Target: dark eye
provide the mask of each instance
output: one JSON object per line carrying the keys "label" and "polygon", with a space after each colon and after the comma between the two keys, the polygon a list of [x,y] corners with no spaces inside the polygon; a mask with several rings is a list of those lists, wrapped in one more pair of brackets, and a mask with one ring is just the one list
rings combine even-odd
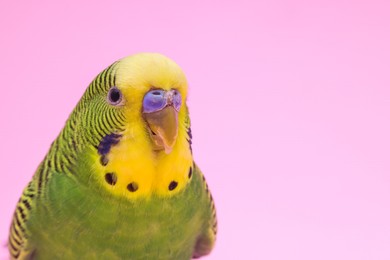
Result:
{"label": "dark eye", "polygon": [[108,93],[107,99],[108,97],[108,102],[112,105],[117,105],[121,103],[122,99],[122,94],[120,90],[117,87],[113,86],[115,87],[111,87]]}

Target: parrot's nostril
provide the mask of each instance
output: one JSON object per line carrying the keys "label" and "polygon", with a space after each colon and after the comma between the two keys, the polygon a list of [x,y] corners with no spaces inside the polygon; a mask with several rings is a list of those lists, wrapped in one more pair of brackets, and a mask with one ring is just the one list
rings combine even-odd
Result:
{"label": "parrot's nostril", "polygon": [[173,105],[176,110],[179,111],[181,106],[181,98],[180,91],[179,93],[176,89],[174,92],[173,99]]}

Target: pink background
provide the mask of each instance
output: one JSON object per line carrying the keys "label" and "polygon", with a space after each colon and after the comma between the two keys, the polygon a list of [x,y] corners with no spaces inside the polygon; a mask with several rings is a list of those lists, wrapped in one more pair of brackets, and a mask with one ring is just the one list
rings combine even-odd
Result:
{"label": "pink background", "polygon": [[[195,158],[205,173],[216,201],[219,219],[219,233],[216,247],[209,259],[390,259],[390,47],[390,5],[388,1],[325,1],[278,1],[144,1],[70,1],[66,3],[15,1],[0,4],[0,73],[2,90],[1,119],[0,241],[5,243],[12,212],[19,196],[86,87],[96,74],[114,61],[126,55],[143,51],[161,52],[177,61],[186,72],[191,87],[189,101],[193,126]],[[5,258],[8,252],[3,248],[0,257]]]}

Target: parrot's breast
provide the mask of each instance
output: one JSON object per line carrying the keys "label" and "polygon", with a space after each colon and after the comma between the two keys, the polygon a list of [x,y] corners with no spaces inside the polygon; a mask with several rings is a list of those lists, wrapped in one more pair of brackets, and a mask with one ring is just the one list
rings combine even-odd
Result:
{"label": "parrot's breast", "polygon": [[201,177],[193,174],[191,182],[178,195],[167,198],[154,195],[147,198],[140,198],[135,201],[131,201],[124,197],[120,197],[102,190],[100,193],[81,185],[69,178],[60,176],[53,178],[49,189],[51,208],[51,212],[43,207],[37,208],[37,212],[32,220],[33,226],[32,232],[36,243],[37,253],[43,259],[90,259],[94,258],[115,259],[173,259],[190,259],[200,232],[204,230],[207,207],[198,202],[206,198],[202,184]]}
{"label": "parrot's breast", "polygon": [[121,133],[110,134],[103,138],[93,159],[95,162],[93,171],[95,171],[100,185],[109,192],[121,197],[125,197],[131,200],[138,198],[145,198],[155,195],[163,197],[169,197],[177,194],[186,187],[191,180],[191,173],[193,169],[192,155],[186,138],[179,136],[174,148],[171,153],[167,154],[163,151],[157,153],[152,150],[150,141],[145,133],[145,130],[141,124],[126,128],[129,129]]}

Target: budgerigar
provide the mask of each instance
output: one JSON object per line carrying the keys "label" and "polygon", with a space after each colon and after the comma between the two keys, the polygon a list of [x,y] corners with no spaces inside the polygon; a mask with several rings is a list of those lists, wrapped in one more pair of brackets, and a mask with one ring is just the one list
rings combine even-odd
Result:
{"label": "budgerigar", "polygon": [[192,158],[190,120],[187,105],[187,81],[185,75],[176,63],[161,54],[142,53],[119,60],[100,73],[92,82],[69,117],[64,127],[39,166],[31,181],[24,190],[16,208],[10,230],[8,245],[12,259],[185,259],[196,258],[209,254],[215,243],[217,227],[215,206],[204,177]]}

